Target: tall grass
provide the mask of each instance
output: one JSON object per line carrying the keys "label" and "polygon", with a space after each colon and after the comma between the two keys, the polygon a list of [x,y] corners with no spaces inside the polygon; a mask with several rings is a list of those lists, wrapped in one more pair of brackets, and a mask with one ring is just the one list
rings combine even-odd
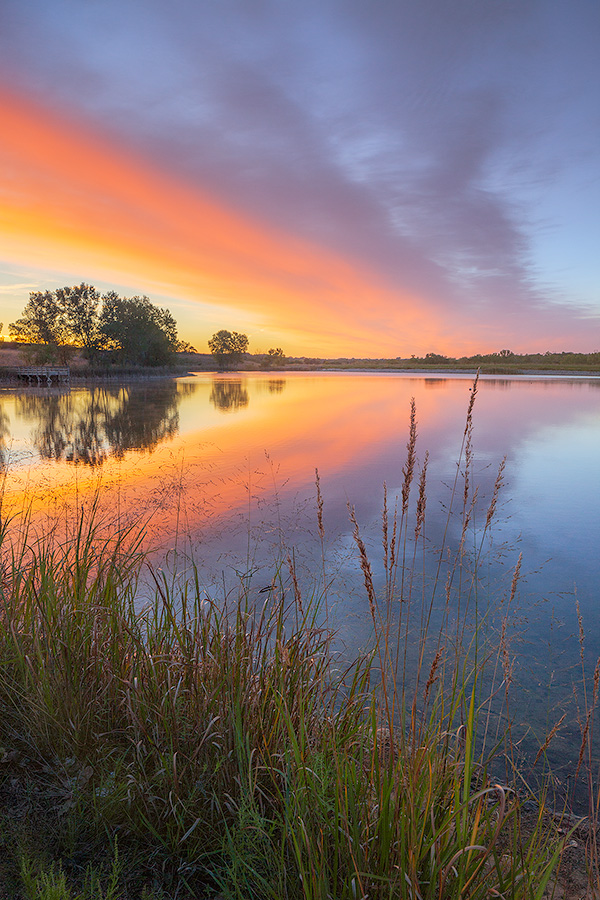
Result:
{"label": "tall grass", "polygon": [[[498,665],[506,683],[510,667],[505,632],[495,658],[482,638],[477,573],[503,475],[500,471],[483,526],[472,531],[476,506],[470,485],[473,391],[454,488],[462,534],[448,565],[449,525],[432,582],[418,573],[426,520],[426,462],[418,471],[416,412],[413,407],[402,489],[394,508],[383,512],[384,582],[379,586],[353,509],[350,514],[374,634],[373,647],[350,662],[337,651],[322,591],[305,596],[290,552],[268,591],[257,591],[245,578],[237,594],[217,601],[204,593],[195,568],[181,587],[154,571],[140,549],[143,535],[134,529],[114,531],[95,508],[79,517],[69,540],[36,535],[28,522],[3,521],[0,532],[0,744],[14,791],[27,798],[30,821],[43,823],[45,851],[63,866],[44,870],[37,881],[28,858],[42,849],[33,837],[22,870],[29,893],[50,883],[68,894],[65,870],[76,886],[105,858],[111,895],[115,894],[114,845],[118,835],[122,896],[176,896],[326,900],[369,898],[541,898],[561,854],[562,840],[548,828],[542,803],[527,830],[522,827],[522,794],[492,777],[491,763],[503,733],[490,740],[490,707]],[[141,576],[151,571],[155,595],[142,610],[137,601]],[[323,502],[317,478],[319,536],[324,540]]]}

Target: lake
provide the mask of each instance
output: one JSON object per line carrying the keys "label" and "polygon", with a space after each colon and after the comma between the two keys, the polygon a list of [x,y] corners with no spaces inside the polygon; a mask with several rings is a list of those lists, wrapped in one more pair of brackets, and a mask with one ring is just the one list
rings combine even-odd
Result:
{"label": "lake", "polygon": [[[169,572],[184,572],[193,558],[208,592],[216,594],[250,578],[257,589],[268,586],[275,575],[286,581],[286,555],[293,555],[305,590],[322,590],[324,569],[334,620],[347,653],[366,648],[371,637],[369,609],[347,509],[353,505],[371,559],[376,589],[381,592],[384,578],[381,531],[384,481],[390,509],[402,490],[411,399],[415,399],[417,426],[415,479],[428,453],[422,564],[429,567],[441,544],[454,553],[462,538],[464,472],[468,471],[470,497],[477,491],[468,526],[466,552],[473,556],[484,531],[488,541],[478,577],[480,604],[506,606],[515,565],[522,553],[521,575],[514,601],[513,648],[517,654],[515,701],[520,722],[543,732],[563,708],[569,713],[551,753],[558,772],[576,765],[580,734],[572,701],[572,683],[580,680],[579,607],[585,632],[584,663],[591,674],[600,651],[598,612],[600,586],[600,378],[546,376],[484,377],[479,380],[473,414],[472,457],[459,459],[473,380],[470,376],[369,373],[283,373],[201,374],[178,379],[93,388],[4,390],[0,394],[0,461],[7,472],[4,496],[5,512],[33,504],[34,523],[47,528],[96,493],[114,522],[147,521],[147,544],[157,564]],[[507,459],[492,524],[486,532],[485,523],[502,458]],[[318,467],[323,505],[323,538],[318,528],[315,473]],[[419,487],[414,482],[410,499],[412,516]],[[533,736],[525,734],[524,745],[536,746]]]}

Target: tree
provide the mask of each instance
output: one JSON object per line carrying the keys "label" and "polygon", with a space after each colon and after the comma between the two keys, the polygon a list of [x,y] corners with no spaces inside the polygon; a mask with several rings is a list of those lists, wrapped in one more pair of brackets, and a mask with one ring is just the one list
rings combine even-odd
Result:
{"label": "tree", "polygon": [[181,340],[178,341],[177,352],[182,353],[192,353],[196,354],[198,352],[194,346],[190,343],[186,341]]}
{"label": "tree", "polygon": [[219,368],[224,368],[240,362],[247,351],[249,342],[247,335],[225,330],[221,330],[212,336],[208,343],[209,348],[216,360]]}
{"label": "tree", "polygon": [[60,362],[66,365],[69,355],[68,346],[70,342],[71,334],[67,323],[64,309],[55,292],[49,291],[30,292],[30,298],[24,310],[22,317],[9,325],[9,332],[12,338],[16,341],[40,346],[34,354],[38,362]]}
{"label": "tree", "polygon": [[100,348],[99,321],[99,306],[102,295],[91,285],[82,282],[79,286],[58,288],[54,291],[57,305],[61,308],[65,327],[71,343],[78,347],[83,348],[85,356],[90,360],[96,356]]}
{"label": "tree", "polygon": [[179,347],[176,322],[169,311],[153,305],[147,297],[122,298],[113,290],[102,297],[92,285],[82,283],[78,286],[58,288],[54,291],[33,292],[21,318],[8,327],[14,340],[34,344],[34,355],[37,362],[52,362],[58,360],[65,365],[74,348],[80,348],[88,359],[95,359],[107,351],[110,358],[122,363],[152,366],[168,364]]}
{"label": "tree", "polygon": [[275,348],[270,348],[266,354],[262,356],[260,363],[262,368],[272,368],[280,366],[284,363],[286,357],[283,351],[280,347]]}
{"label": "tree", "polygon": [[513,352],[507,349],[504,349],[500,350],[498,355],[501,357],[506,358],[513,356]]}
{"label": "tree", "polygon": [[156,366],[169,364],[178,347],[177,329],[175,320],[168,310],[154,306],[147,296],[128,298],[122,298],[113,291],[104,295],[102,311],[99,320],[99,332],[103,348],[110,351],[113,357],[121,363]]}

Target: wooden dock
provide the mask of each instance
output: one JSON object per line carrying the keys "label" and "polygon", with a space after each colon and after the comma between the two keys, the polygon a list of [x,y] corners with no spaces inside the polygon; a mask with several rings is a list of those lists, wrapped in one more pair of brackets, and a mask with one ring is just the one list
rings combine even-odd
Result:
{"label": "wooden dock", "polygon": [[20,378],[27,378],[29,384],[33,384],[33,379],[37,379],[37,384],[41,386],[44,378],[47,386],[51,386],[53,382],[57,384],[66,384],[70,383],[70,368],[67,366],[21,366],[14,369],[16,375]]}

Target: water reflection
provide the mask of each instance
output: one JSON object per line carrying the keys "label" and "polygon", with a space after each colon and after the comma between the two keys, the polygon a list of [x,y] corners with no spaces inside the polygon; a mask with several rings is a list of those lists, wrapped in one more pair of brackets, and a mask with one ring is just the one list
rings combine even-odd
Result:
{"label": "water reflection", "polygon": [[[148,544],[172,552],[185,542],[210,593],[215,585],[238,584],[239,572],[260,571],[260,587],[270,582],[277,554],[292,548],[297,565],[311,577],[322,570],[321,556],[340,596],[340,632],[347,646],[363,649],[370,639],[368,607],[348,520],[347,500],[355,506],[379,586],[383,577],[380,557],[382,485],[386,480],[390,509],[401,492],[410,399],[416,397],[418,426],[417,473],[429,450],[425,535],[428,547],[460,545],[463,518],[447,515],[472,382],[471,377],[432,377],[373,374],[298,373],[272,379],[259,372],[245,376],[200,374],[177,381],[122,389],[8,395],[0,424],[0,447],[36,445],[45,459],[62,461],[61,466],[34,459],[7,481],[6,495],[14,507],[39,493],[41,515],[47,515],[54,502],[72,502],[74,476],[67,462],[83,458],[89,466],[77,472],[78,501],[98,490],[97,472],[90,463],[109,453],[102,469],[103,498],[111,520],[148,518]],[[573,584],[587,631],[585,653],[600,655],[600,631],[597,627],[600,521],[597,498],[600,487],[600,379],[501,378],[481,379],[475,406],[474,456],[468,468],[473,490],[479,491],[470,526],[474,540],[485,522],[499,461],[506,454],[506,489],[500,496],[492,532],[494,551],[476,587],[481,604],[504,599],[504,576],[523,552],[522,576],[516,601],[528,647],[516,669],[522,722],[536,723],[546,710],[571,697],[571,669],[579,654]],[[314,469],[319,468],[326,536],[322,545],[316,528]],[[23,415],[35,422],[35,429],[25,432]],[[142,447],[153,450],[141,456],[127,450]]]}
{"label": "water reflection", "polygon": [[6,469],[8,458],[8,452],[7,447],[10,434],[10,421],[8,416],[2,407],[0,407],[0,476]]}
{"label": "water reflection", "polygon": [[216,409],[224,412],[237,411],[247,406],[249,402],[248,394],[245,383],[240,380],[230,380],[214,379],[212,383],[212,388],[210,396],[210,401]]}
{"label": "water reflection", "polygon": [[179,422],[178,409],[181,397],[174,382],[168,381],[145,386],[95,388],[91,390],[18,394],[15,399],[15,409],[17,417],[35,424],[31,434],[31,443],[41,458],[94,467],[103,464],[108,457],[122,458],[128,450],[153,450],[160,443],[177,435]]}

